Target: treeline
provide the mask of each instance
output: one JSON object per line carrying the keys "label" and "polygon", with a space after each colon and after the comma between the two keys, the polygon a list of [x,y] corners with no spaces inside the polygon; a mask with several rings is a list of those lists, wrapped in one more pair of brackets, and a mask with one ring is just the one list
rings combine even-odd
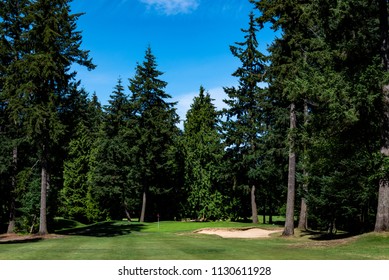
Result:
{"label": "treeline", "polygon": [[[0,193],[1,231],[17,231],[47,233],[54,218],[59,216],[88,223],[95,221],[139,218],[140,222],[159,219],[191,220],[248,219],[258,223],[258,213],[271,224],[273,215],[286,215],[284,235],[293,235],[297,215],[298,227],[334,231],[338,229],[356,232],[372,230],[380,231],[389,230],[388,125],[388,4],[385,0],[362,1],[332,1],[324,0],[302,1],[252,1],[254,9],[248,19],[248,29],[242,29],[243,40],[230,46],[232,54],[241,64],[232,75],[238,80],[238,86],[224,88],[227,95],[226,109],[217,111],[210,96],[202,86],[186,115],[183,130],[179,129],[176,105],[165,90],[167,86],[150,47],[146,51],[143,61],[135,66],[135,75],[124,82],[119,78],[106,106],[102,106],[95,95],[90,96],[80,87],[71,65],[78,64],[93,70],[94,65],[87,52],[81,49],[81,36],[76,24],[79,15],[71,14],[68,0],[9,0],[0,3]],[[268,56],[258,50],[259,32],[265,25],[279,31],[279,35],[268,48]]]}

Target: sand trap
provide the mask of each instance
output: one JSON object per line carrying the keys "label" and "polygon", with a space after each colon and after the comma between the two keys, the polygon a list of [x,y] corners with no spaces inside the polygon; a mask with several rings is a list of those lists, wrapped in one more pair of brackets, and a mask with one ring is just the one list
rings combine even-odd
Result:
{"label": "sand trap", "polygon": [[265,238],[270,237],[271,234],[279,232],[280,233],[283,231],[279,229],[277,230],[268,230],[257,228],[233,229],[229,228],[209,228],[207,229],[203,229],[196,231],[196,233],[205,234],[211,234],[220,236],[224,238]]}

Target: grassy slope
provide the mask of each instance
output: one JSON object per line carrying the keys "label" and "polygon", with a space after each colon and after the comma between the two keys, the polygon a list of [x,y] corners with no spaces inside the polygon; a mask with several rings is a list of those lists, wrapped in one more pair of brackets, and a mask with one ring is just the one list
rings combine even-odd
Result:
{"label": "grassy slope", "polygon": [[26,260],[39,259],[135,259],[145,260],[150,259],[176,259],[180,260],[207,259],[298,259],[389,259],[389,235],[372,233],[346,239],[328,240],[314,240],[319,236],[298,234],[298,237],[290,238],[283,238],[276,235],[271,238],[263,239],[225,239],[215,236],[196,234],[192,232],[197,229],[207,227],[244,227],[251,226],[251,224],[219,222],[207,223],[161,222],[158,230],[158,223],[138,223],[117,222],[113,223],[101,223],[89,226],[83,226],[57,232],[65,237],[14,243],[0,243],[0,259],[22,259]]}

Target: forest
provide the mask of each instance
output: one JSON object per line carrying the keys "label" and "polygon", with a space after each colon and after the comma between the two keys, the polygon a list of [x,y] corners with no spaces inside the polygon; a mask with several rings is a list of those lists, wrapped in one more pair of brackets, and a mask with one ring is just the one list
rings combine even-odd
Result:
{"label": "forest", "polygon": [[[389,36],[388,0],[272,0],[262,1],[246,0],[253,4],[253,12],[246,16],[248,26],[242,26],[242,41],[230,43],[231,54],[241,65],[231,75],[236,78],[237,86],[223,88],[227,96],[224,110],[217,110],[210,95],[199,80],[199,91],[187,113],[182,130],[178,125],[177,105],[166,90],[167,85],[151,47],[146,48],[143,60],[135,65],[135,76],[118,79],[107,105],[102,106],[96,95],[81,87],[73,66],[80,65],[92,71],[95,67],[89,51],[81,49],[82,34],[77,27],[77,21],[82,14],[72,14],[70,7],[71,0],[7,0],[0,3],[0,232],[49,234],[56,216],[88,223],[126,219],[144,221],[168,220],[205,222],[223,220],[272,223],[275,216],[285,216],[283,236],[293,235],[295,227],[333,232],[340,230],[357,233],[389,230]],[[270,44],[267,54],[261,53],[258,47],[265,24],[281,34]]]}

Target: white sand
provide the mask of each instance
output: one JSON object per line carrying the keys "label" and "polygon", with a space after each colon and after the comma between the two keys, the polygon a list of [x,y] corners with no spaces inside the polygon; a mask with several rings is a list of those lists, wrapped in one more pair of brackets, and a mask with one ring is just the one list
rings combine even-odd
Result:
{"label": "white sand", "polygon": [[207,229],[203,229],[196,231],[196,233],[205,234],[211,234],[220,236],[224,238],[263,238],[270,237],[271,234],[279,232],[280,234],[283,230],[266,230],[258,228],[240,229],[231,229],[213,228],[209,228]]}

